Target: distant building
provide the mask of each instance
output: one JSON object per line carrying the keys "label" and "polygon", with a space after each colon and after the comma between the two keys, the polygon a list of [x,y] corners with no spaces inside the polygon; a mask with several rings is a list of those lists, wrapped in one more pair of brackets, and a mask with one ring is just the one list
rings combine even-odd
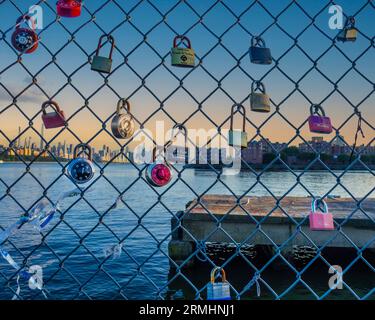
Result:
{"label": "distant building", "polygon": [[246,149],[242,150],[242,158],[245,162],[255,164],[262,164],[263,162],[263,155],[262,144],[256,141],[250,141]]}

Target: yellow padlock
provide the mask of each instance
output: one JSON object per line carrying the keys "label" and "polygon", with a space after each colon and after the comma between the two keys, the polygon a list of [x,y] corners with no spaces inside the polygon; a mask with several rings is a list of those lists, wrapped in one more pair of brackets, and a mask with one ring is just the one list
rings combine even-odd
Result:
{"label": "yellow padlock", "polygon": [[[252,111],[265,113],[270,112],[271,107],[270,106],[270,101],[269,97],[266,93],[265,87],[263,83],[259,81],[254,81],[252,84],[250,99],[250,106]],[[258,90],[261,92],[256,92]]]}
{"label": "yellow padlock", "polygon": [[357,36],[357,30],[355,27],[355,18],[353,17],[348,17],[345,24],[344,28],[340,32],[337,37],[338,42],[339,41],[346,42],[348,41],[353,42],[356,40]]}
{"label": "yellow padlock", "polygon": [[[173,48],[171,50],[172,67],[173,66],[189,68],[193,68],[195,65],[195,53],[191,46],[191,42],[190,41],[186,36],[179,35],[174,38]],[[178,40],[180,40],[182,44],[183,43],[185,42],[187,47],[185,48],[178,47]]]}

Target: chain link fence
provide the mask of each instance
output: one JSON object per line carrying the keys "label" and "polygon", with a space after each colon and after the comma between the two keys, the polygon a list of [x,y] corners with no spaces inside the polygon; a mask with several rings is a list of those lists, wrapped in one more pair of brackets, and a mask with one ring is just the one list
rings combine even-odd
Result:
{"label": "chain link fence", "polygon": [[[176,299],[183,298],[205,299],[210,270],[219,266],[227,271],[233,297],[240,299],[263,297],[270,299],[288,298],[299,292],[314,299],[324,299],[334,294],[335,288],[326,288],[328,279],[318,289],[303,278],[318,260],[339,275],[350,298],[372,299],[375,291],[373,281],[357,280],[364,286],[359,294],[345,278],[360,263],[364,265],[368,276],[374,275],[373,261],[366,255],[375,240],[374,234],[363,247],[346,235],[343,227],[357,213],[368,222],[375,224],[373,213],[366,211],[361,204],[374,193],[373,164],[363,158],[374,145],[373,109],[374,97],[374,33],[370,25],[375,13],[374,1],[369,0],[351,4],[350,14],[344,10],[344,21],[349,16],[356,18],[357,41],[341,44],[337,37],[339,30],[328,29],[329,7],[338,4],[334,1],[254,1],[196,0],[84,1],[80,16],[73,19],[57,17],[55,1],[37,1],[26,4],[13,0],[2,0],[0,4],[1,87],[0,135],[3,142],[2,157],[12,155],[16,167],[4,167],[0,176],[1,230],[0,295],[2,299],[71,299],[126,298]],[[193,197],[203,207],[202,197],[215,192],[235,195],[239,206],[246,211],[240,201],[248,195],[258,195],[256,187],[262,187],[261,196],[271,195],[277,203],[266,216],[281,207],[279,202],[299,188],[305,196],[325,198],[339,189],[355,203],[355,209],[337,227],[331,237],[344,236],[356,253],[340,272],[322,253],[326,246],[296,247],[296,254],[308,256],[308,261],[299,269],[281,253],[290,239],[274,250],[272,255],[259,265],[252,262],[253,247],[232,240],[228,250],[206,240],[195,239],[195,249],[188,259],[201,261],[201,268],[192,271],[185,268],[189,261],[179,264],[168,254],[168,243],[183,219],[183,215],[177,215]],[[260,168],[242,158],[241,166],[254,179],[240,190],[213,165],[207,164],[209,174],[200,180],[184,166],[171,165],[176,178],[167,187],[159,189],[150,186],[144,176],[146,166],[137,164],[129,153],[130,147],[143,134],[155,147],[158,143],[146,128],[153,127],[156,120],[164,120],[168,127],[181,124],[189,128],[196,127],[215,128],[216,133],[202,146],[189,139],[189,144],[198,148],[208,147],[218,137],[228,138],[224,132],[230,122],[230,107],[236,104],[245,105],[247,142],[264,141],[272,158]],[[92,158],[97,171],[94,179],[82,189],[66,177],[67,159],[52,149],[61,137],[76,144],[112,144],[116,150],[107,152],[105,162]],[[324,152],[311,142],[307,131],[309,108],[316,103],[323,106],[332,119],[334,127],[327,146],[340,145],[352,153],[337,172],[324,158]],[[19,52],[13,47],[11,38],[19,17],[29,13],[29,4],[43,8],[43,28],[38,31],[39,38],[37,51],[27,55]],[[110,129],[117,101],[122,98],[132,101],[132,112],[138,131],[128,140],[116,140]],[[196,67],[188,69],[173,68],[170,63],[170,50],[173,38],[178,35],[188,36],[196,55]],[[110,75],[89,70],[101,35],[114,37],[113,65]],[[57,100],[66,113],[66,126],[47,132],[41,129],[42,101]],[[249,103],[252,83],[266,84],[272,112],[260,115],[250,112]],[[272,52],[272,64],[265,66],[250,65],[249,50],[252,37],[263,37]],[[313,157],[297,170],[284,157],[285,150],[299,142],[306,145]],[[276,191],[263,179],[277,164],[292,177],[292,183]],[[333,181],[318,194],[319,176],[314,188],[304,183],[304,178],[317,164]],[[264,276],[277,259],[281,260],[292,280],[280,286],[280,278]],[[31,154],[21,153],[20,140],[32,136],[40,141],[40,152]],[[244,279],[231,281],[235,260],[241,260]],[[355,184],[364,184],[365,190],[359,197],[353,190]],[[361,129],[367,143],[359,148],[355,141],[361,138]],[[277,145],[268,140],[269,134],[284,144]],[[117,163],[120,159],[128,162],[126,171]],[[342,111],[330,109],[329,104],[342,105]],[[38,163],[46,158],[53,161],[43,167]],[[170,218],[177,219],[176,229],[170,227]],[[355,176],[351,169],[361,168],[361,175]],[[282,184],[278,177],[273,184]],[[106,41],[103,51],[110,47]]]}

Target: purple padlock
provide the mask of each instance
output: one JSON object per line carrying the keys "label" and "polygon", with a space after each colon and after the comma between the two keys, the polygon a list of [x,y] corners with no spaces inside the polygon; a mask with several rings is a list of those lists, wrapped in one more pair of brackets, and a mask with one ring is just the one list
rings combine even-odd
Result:
{"label": "purple padlock", "polygon": [[[65,126],[65,117],[64,112],[60,109],[58,104],[54,101],[47,101],[42,104],[42,112],[43,112],[42,116],[42,120],[46,129],[62,127]],[[49,105],[50,106],[55,110],[52,112],[48,113],[47,114],[46,109]]]}
{"label": "purple padlock", "polygon": [[[326,203],[323,199],[319,198],[315,198],[312,202],[311,209],[311,211],[309,215],[310,229],[314,231],[329,231],[334,230],[334,228],[333,217],[331,213],[329,213],[327,204]],[[322,212],[317,211],[318,209],[317,205],[318,201],[324,205],[324,211]]]}
{"label": "purple padlock", "polygon": [[330,118],[326,116],[324,110],[320,105],[316,105],[316,104],[311,106],[310,111],[311,114],[308,120],[309,124],[310,131],[316,133],[329,134],[333,131],[332,126]]}

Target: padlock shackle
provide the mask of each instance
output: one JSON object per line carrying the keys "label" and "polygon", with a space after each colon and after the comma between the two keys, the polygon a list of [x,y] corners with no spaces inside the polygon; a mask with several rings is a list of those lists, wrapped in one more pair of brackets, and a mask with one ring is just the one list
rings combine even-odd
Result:
{"label": "padlock shackle", "polygon": [[311,104],[310,110],[310,114],[313,115],[317,115],[325,117],[325,112],[322,106],[317,104],[313,104],[312,106]]}
{"label": "padlock shackle", "polygon": [[130,102],[124,98],[122,98],[118,101],[117,106],[117,112],[116,110],[117,115],[119,115],[122,108],[129,113],[131,112]]}
{"label": "padlock shackle", "polygon": [[314,197],[312,202],[311,205],[311,212],[318,212],[316,211],[320,202],[321,203],[324,205],[324,209],[323,213],[328,213],[328,206],[326,202],[320,197]]}
{"label": "padlock shackle", "polygon": [[243,132],[245,132],[246,124],[246,111],[243,105],[239,104],[234,104],[231,109],[230,126],[230,130],[233,131],[233,127],[234,117],[235,112],[234,109],[237,108],[236,112],[238,112],[239,109],[242,109],[243,115]]}
{"label": "padlock shackle", "polygon": [[19,17],[16,21],[16,29],[19,29],[22,23],[23,23],[30,20],[32,23],[32,28],[30,29],[35,30],[36,28],[35,18],[34,20],[30,15],[26,14],[24,15]]}
{"label": "padlock shackle", "polygon": [[266,47],[266,44],[264,40],[259,36],[253,36],[251,40],[251,46],[254,47],[258,47],[256,46],[264,48]]}
{"label": "padlock shackle", "polygon": [[257,81],[253,81],[251,88],[251,92],[253,93],[257,90],[259,90],[263,93],[264,93],[265,95],[266,91],[265,85],[259,80],[255,80]]}
{"label": "padlock shackle", "polygon": [[55,109],[56,112],[60,113],[61,111],[60,107],[59,107],[58,103],[52,100],[47,100],[49,101],[45,101],[42,105],[42,111],[45,116],[46,114],[46,109],[49,105],[50,106]]}
{"label": "padlock shackle", "polygon": [[[185,141],[185,149],[187,148],[188,138],[188,131],[186,127],[182,124],[178,123],[174,125],[171,132],[171,137],[169,141],[165,144],[165,149],[166,149],[171,145],[172,145],[178,134],[181,130],[183,132]],[[175,135],[175,130],[179,130],[178,131]]]}
{"label": "padlock shackle", "polygon": [[173,47],[176,48],[178,47],[177,40],[180,39],[182,43],[183,42],[186,41],[187,43],[187,48],[191,49],[191,43],[190,39],[186,36],[182,35],[177,35],[174,39],[173,43]]}
{"label": "padlock shackle", "polygon": [[211,271],[210,280],[213,285],[215,282],[215,276],[217,271],[220,271],[221,273],[222,282],[226,282],[227,281],[226,278],[226,274],[223,268],[217,267],[216,267]]}
{"label": "padlock shackle", "polygon": [[[76,145],[74,149],[73,155],[74,159],[79,157],[79,154],[83,153],[84,153],[85,150],[88,150],[88,153],[86,153],[88,156],[88,160],[92,161],[92,149],[88,144],[84,143],[79,143],[81,144]],[[82,149],[80,153],[78,154],[78,150],[78,149]]]}
{"label": "padlock shackle", "polygon": [[99,42],[96,51],[95,55],[98,56],[99,56],[100,49],[105,45],[103,44],[102,43],[104,38],[108,38],[106,39],[111,43],[111,47],[109,55],[109,59],[112,59],[113,51],[114,51],[115,41],[113,36],[111,35],[103,35],[99,38]]}
{"label": "padlock shackle", "polygon": [[351,28],[355,28],[355,20],[354,16],[348,16],[346,20],[344,28],[346,29]]}
{"label": "padlock shackle", "polygon": [[[158,146],[156,146],[153,148],[152,155],[152,163],[156,163],[156,153]],[[164,159],[163,163],[170,168],[171,168],[170,164],[167,162],[165,158]],[[164,146],[164,150],[165,152],[165,148]]]}

